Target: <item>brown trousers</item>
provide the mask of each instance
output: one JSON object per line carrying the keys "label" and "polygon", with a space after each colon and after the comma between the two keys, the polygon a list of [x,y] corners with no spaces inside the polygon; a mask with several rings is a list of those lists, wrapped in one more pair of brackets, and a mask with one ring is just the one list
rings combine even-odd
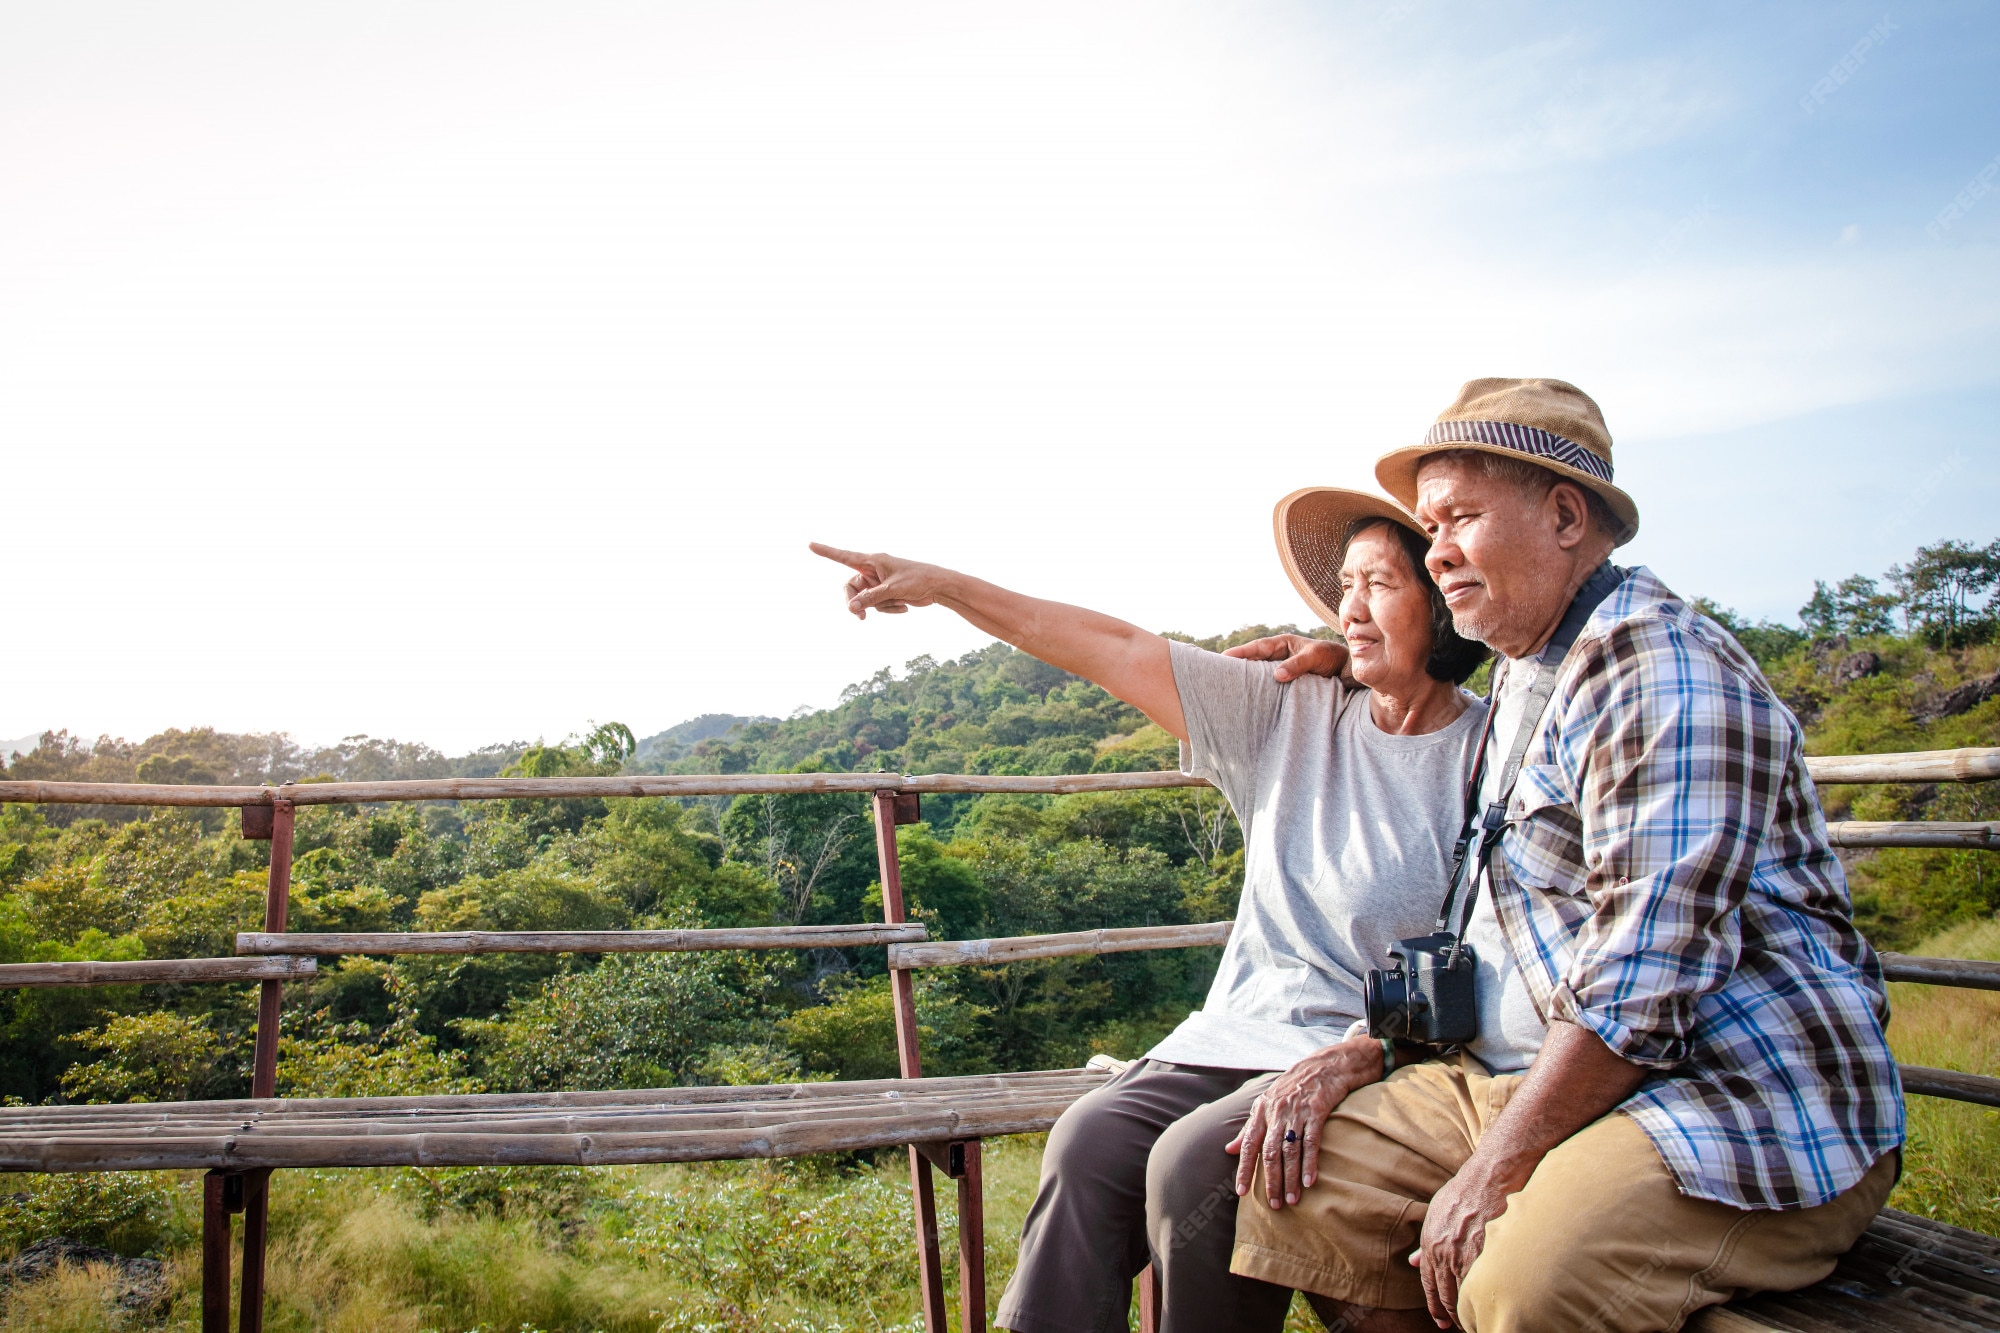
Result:
{"label": "brown trousers", "polygon": [[[1890,1153],[1847,1192],[1817,1207],[1795,1210],[1747,1210],[1683,1195],[1646,1135],[1632,1119],[1615,1112],[1591,1124],[1550,1152],[1485,1232],[1484,1248],[1461,1286],[1458,1317],[1466,1333],[1672,1333],[1699,1309],[1754,1291],[1797,1289],[1824,1278],[1879,1211],[1896,1179],[1899,1155]],[[1519,1076],[1491,1077],[1472,1059],[1426,1061],[1351,1094],[1326,1122],[1316,1182],[1296,1206],[1273,1212],[1258,1182],[1241,1202],[1233,1271],[1369,1308],[1414,1309],[1425,1304],[1419,1278],[1407,1259],[1418,1243],[1429,1200],[1462,1166],[1522,1080]]]}
{"label": "brown trousers", "polygon": [[1073,1104],[1052,1128],[1042,1162],[1040,1189],[1024,1225],[1019,1261],[998,1309],[996,1324],[1019,1333],[1125,1333],[1134,1278],[1148,1262],[1156,1263],[1165,1299],[1161,1333],[1278,1333],[1290,1303],[1291,1290],[1229,1273],[1237,1212],[1234,1178],[1238,1159],[1221,1151],[1247,1119],[1252,1102],[1276,1075],[1142,1061]]}

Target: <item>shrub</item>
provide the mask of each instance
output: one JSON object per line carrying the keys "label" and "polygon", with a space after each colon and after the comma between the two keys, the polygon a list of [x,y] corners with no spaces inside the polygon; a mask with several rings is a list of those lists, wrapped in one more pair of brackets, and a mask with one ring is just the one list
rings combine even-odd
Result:
{"label": "shrub", "polygon": [[181,1216],[180,1201],[171,1174],[163,1172],[24,1174],[12,1177],[19,1188],[0,1194],[0,1250],[12,1253],[43,1239],[60,1236],[132,1256],[191,1238],[192,1223]]}
{"label": "shrub", "polygon": [[75,1034],[74,1041],[98,1057],[93,1063],[73,1065],[60,1076],[64,1094],[72,1100],[89,1103],[171,1101],[191,1099],[212,1070],[223,1044],[200,1019],[161,1011],[150,1013],[115,1017],[102,1026]]}

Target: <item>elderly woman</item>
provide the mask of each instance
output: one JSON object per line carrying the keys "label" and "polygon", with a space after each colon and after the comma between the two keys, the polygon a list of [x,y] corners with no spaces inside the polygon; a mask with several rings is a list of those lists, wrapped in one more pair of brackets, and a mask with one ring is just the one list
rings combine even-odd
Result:
{"label": "elderly woman", "polygon": [[939,604],[1032,655],[1097,683],[1182,740],[1186,771],[1211,779],[1231,802],[1245,834],[1245,873],[1236,923],[1204,1007],[1114,1080],[1073,1104],[1050,1133],[1040,1187],[996,1322],[1020,1333],[1101,1333],[1125,1328],[1133,1277],[1151,1260],[1163,1283],[1165,1333],[1279,1329],[1291,1292],[1228,1273],[1238,1197],[1262,1159],[1269,1191],[1293,1197],[1313,1179],[1318,1136],[1327,1114],[1352,1089],[1384,1077],[1396,1049],[1349,1030],[1362,1018],[1365,970],[1384,964],[1391,941],[1429,932],[1443,897],[1463,787],[1485,706],[1459,688],[1485,652],[1454,634],[1446,604],[1424,568],[1426,541],[1407,512],[1382,497],[1322,488],[1288,495],[1275,512],[1281,559],[1301,594],[1346,640],[1354,685],[1244,658],[1289,653],[1298,643],[1218,656],[1086,609],[1028,597],[935,565],[814,545],[812,550],[856,570],[845,589],[854,615]]}

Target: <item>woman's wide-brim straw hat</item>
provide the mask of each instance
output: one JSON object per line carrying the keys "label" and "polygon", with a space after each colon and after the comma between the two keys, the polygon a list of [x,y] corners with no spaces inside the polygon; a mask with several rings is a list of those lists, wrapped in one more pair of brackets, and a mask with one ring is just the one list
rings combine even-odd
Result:
{"label": "woman's wide-brim straw hat", "polygon": [[1339,575],[1349,541],[1363,519],[1383,519],[1401,525],[1429,541],[1412,515],[1392,499],[1368,492],[1330,487],[1308,487],[1293,492],[1279,501],[1274,511],[1274,531],[1282,564],[1301,597],[1326,624],[1338,628],[1341,591]]}
{"label": "woman's wide-brim straw hat", "polygon": [[1532,462],[1601,496],[1624,527],[1615,540],[1621,546],[1637,535],[1640,514],[1630,496],[1613,484],[1612,440],[1598,405],[1578,388],[1564,381],[1541,378],[1481,378],[1465,383],[1454,403],[1439,416],[1420,444],[1394,450],[1379,459],[1375,475],[1385,490],[1412,511],[1417,505],[1417,474],[1422,458],[1446,450],[1468,449]]}

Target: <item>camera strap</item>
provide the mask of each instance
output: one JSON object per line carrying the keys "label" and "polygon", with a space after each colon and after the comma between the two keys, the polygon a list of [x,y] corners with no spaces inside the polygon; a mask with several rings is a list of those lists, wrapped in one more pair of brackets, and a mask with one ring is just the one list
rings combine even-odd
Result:
{"label": "camera strap", "polygon": [[1625,577],[1624,572],[1607,561],[1593,573],[1576,595],[1556,631],[1536,658],[1536,677],[1528,695],[1493,800],[1481,811],[1478,800],[1497,708],[1500,672],[1513,666],[1511,660],[1495,665],[1487,697],[1488,710],[1466,792],[1464,822],[1455,847],[1447,894],[1435,927],[1440,933],[1452,929],[1453,910],[1469,865],[1472,879],[1465,901],[1465,919],[1454,932],[1461,938],[1474,908],[1493,849],[1505,825],[1505,814],[1528,747],[1558,683],[1576,641],[1589,618]]}

